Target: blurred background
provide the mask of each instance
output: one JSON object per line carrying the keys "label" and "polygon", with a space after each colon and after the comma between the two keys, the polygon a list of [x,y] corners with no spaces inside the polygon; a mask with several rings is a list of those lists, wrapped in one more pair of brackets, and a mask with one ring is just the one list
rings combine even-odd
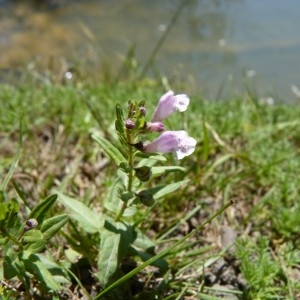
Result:
{"label": "blurred background", "polygon": [[[26,1],[0,0],[0,82],[16,79],[22,70],[39,73],[46,69],[55,73],[63,72],[75,66],[85,69],[88,76],[95,78],[104,71],[118,74],[124,65],[124,60],[130,56],[132,67],[143,69],[157,46],[157,52],[146,71],[147,76],[164,76],[169,80],[181,80],[187,83],[190,90],[213,100],[230,97],[234,94],[240,94],[251,88],[259,97],[278,101],[291,102],[300,98],[300,0],[193,0],[187,1],[171,0],[81,0],[54,0]],[[159,43],[160,38],[165,35],[165,39]]]}

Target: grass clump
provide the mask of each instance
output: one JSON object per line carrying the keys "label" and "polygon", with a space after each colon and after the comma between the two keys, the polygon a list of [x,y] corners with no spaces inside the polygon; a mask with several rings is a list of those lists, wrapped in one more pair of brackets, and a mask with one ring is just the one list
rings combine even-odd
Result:
{"label": "grass clump", "polygon": [[[299,273],[299,175],[299,123],[300,107],[280,104],[268,105],[248,95],[222,102],[211,102],[190,94],[192,108],[184,114],[174,115],[165,122],[166,127],[188,130],[198,143],[194,154],[179,162],[167,154],[166,161],[161,160],[160,165],[165,171],[170,164],[178,171],[158,174],[146,186],[147,190],[163,183],[168,186],[180,181],[176,191],[165,195],[155,205],[138,210],[133,220],[131,234],[139,236],[140,248],[122,259],[108,287],[125,276],[124,281],[105,295],[105,299],[146,299],[239,299],[296,299],[300,297]],[[147,100],[147,109],[152,110],[164,89],[156,83],[144,81],[140,84],[120,83],[112,85],[79,83],[66,86],[56,85],[23,86],[17,87],[6,85],[0,87],[0,100],[3,108],[0,113],[1,143],[1,178],[3,182],[19,146],[19,118],[23,120],[23,142],[18,165],[14,169],[7,187],[2,190],[1,207],[19,217],[17,223],[7,223],[7,214],[2,215],[1,246],[6,254],[1,257],[1,292],[4,298],[72,299],[85,296],[89,299],[99,299],[104,286],[96,275],[101,269],[97,261],[102,244],[98,230],[101,226],[103,212],[111,208],[104,199],[113,199],[123,185],[114,180],[118,169],[90,137],[95,132],[123,153],[114,128],[114,113],[116,102],[125,110],[129,101]],[[33,216],[38,218],[42,226],[25,234],[23,225]],[[75,214],[68,198],[59,203],[53,200],[57,192],[71,197],[80,208]],[[165,254],[151,265],[147,265],[132,276],[126,277],[145,261],[160,253]],[[14,257],[15,271],[9,274],[4,272],[8,257]],[[223,214],[213,219],[208,218],[229,202],[234,202]],[[10,234],[18,238],[10,240],[4,228],[10,224],[16,227]],[[125,223],[117,230],[128,233],[129,224]],[[199,230],[193,231],[208,220],[211,222]],[[14,255],[8,248],[19,246]],[[42,269],[42,274],[36,274],[36,265]],[[171,247],[183,239],[176,248]],[[61,225],[55,228],[54,220]]]}

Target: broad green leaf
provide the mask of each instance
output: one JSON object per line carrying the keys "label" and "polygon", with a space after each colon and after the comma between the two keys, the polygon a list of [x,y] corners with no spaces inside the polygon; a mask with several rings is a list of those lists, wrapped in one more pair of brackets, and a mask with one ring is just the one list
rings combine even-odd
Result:
{"label": "broad green leaf", "polygon": [[25,248],[27,252],[28,251],[32,253],[37,253],[43,250],[46,246],[46,242],[43,238],[42,240],[37,241],[33,243],[29,244],[24,247],[24,250]]}
{"label": "broad green leaf", "polygon": [[47,288],[47,290],[53,291],[57,291],[62,288],[61,287],[59,283],[55,281],[53,277],[50,272],[42,262],[38,256],[34,254],[30,254],[27,258],[26,255],[23,259],[24,266],[27,272],[31,273],[35,278]]}
{"label": "broad green leaf", "polygon": [[101,215],[96,213],[88,207],[83,203],[75,199],[59,193],[58,198],[59,202],[63,204],[70,212],[70,217],[77,221],[78,221],[79,225],[87,232],[90,233],[95,233],[99,231],[103,226],[103,221],[101,221]]}
{"label": "broad green leaf", "polygon": [[8,249],[7,253],[6,254],[3,259],[3,270],[4,278],[7,280],[12,278],[19,274],[19,270],[16,265],[16,261],[18,260],[17,255],[17,253],[11,249]]}
{"label": "broad green leaf", "polygon": [[34,243],[43,239],[43,235],[41,231],[36,229],[34,229],[27,231],[23,236],[22,241],[27,244]]}
{"label": "broad green leaf", "polygon": [[33,218],[37,220],[40,225],[43,221],[46,215],[51,208],[54,204],[57,198],[57,195],[55,194],[49,196],[44,199],[33,208],[29,215],[29,218]]}
{"label": "broad green leaf", "polygon": [[130,217],[136,214],[137,210],[137,208],[133,206],[130,206],[126,208],[122,216],[125,217]]}
{"label": "broad green leaf", "polygon": [[[136,255],[137,255],[144,261],[148,260],[149,259],[153,256],[155,255],[155,250],[154,252],[155,245],[152,240],[147,237],[144,233],[137,229],[135,229],[135,231],[137,235],[132,245],[132,247]],[[165,272],[168,268],[168,265],[165,259],[161,258],[159,258],[159,259],[152,263],[152,265],[158,267],[161,271]]]}
{"label": "broad green leaf", "polygon": [[121,181],[119,177],[115,179],[110,188],[108,196],[105,201],[104,205],[105,209],[106,209],[111,212],[114,213],[117,211],[121,201],[120,198],[120,193],[124,191],[125,189],[125,188]]}
{"label": "broad green leaf", "polygon": [[119,166],[120,163],[126,163],[127,161],[121,152],[113,145],[106,139],[98,135],[94,134],[93,133],[92,137],[100,146],[111,159]]}
{"label": "broad green leaf", "polygon": [[64,267],[66,267],[70,268],[71,266],[68,262],[68,266],[62,266],[62,265],[55,262],[52,257],[48,255],[46,258],[44,254],[35,254],[39,259],[40,261],[47,269],[51,274],[54,280],[59,283],[64,284],[69,283],[69,277],[68,273],[65,272]]}
{"label": "broad green leaf", "polygon": [[34,229],[27,231],[23,236],[22,240],[25,245],[24,248],[25,249],[29,252],[36,253],[42,250],[46,245],[46,241],[44,240],[42,232],[38,230]]}
{"label": "broad green leaf", "polygon": [[119,222],[109,221],[106,220],[105,225],[100,237],[101,238],[100,245],[98,261],[98,267],[99,271],[97,275],[101,285],[107,286],[118,268],[120,262],[122,258],[126,253],[129,247],[133,240],[132,231],[131,227]]}
{"label": "broad green leaf", "polygon": [[169,184],[165,186],[156,193],[154,195],[154,199],[156,200],[165,196],[177,190],[188,183],[190,181],[188,180],[182,180],[184,181],[177,182],[170,184]]}
{"label": "broad green leaf", "polygon": [[82,254],[78,252],[71,248],[67,248],[69,249],[64,250],[65,255],[67,260],[73,264],[76,264],[79,260],[80,259],[82,258]]}
{"label": "broad green leaf", "polygon": [[100,284],[105,287],[109,284],[110,280],[115,273],[118,267],[119,261],[118,262],[119,250],[119,246],[121,237],[120,233],[108,230],[106,228],[101,232],[100,250],[99,248],[98,267],[99,271],[97,275],[99,280]]}
{"label": "broad green leaf", "polygon": [[150,239],[143,233],[139,230],[140,229],[135,228],[136,237],[134,241],[132,246],[135,248],[139,251],[145,251],[149,253],[154,253],[154,250],[155,246],[154,242]]}
{"label": "broad green leaf", "polygon": [[44,239],[48,240],[49,239],[53,237],[57,231],[61,229],[68,221],[69,220],[69,216],[65,214],[61,215],[58,215],[44,221],[40,229],[43,234]]}

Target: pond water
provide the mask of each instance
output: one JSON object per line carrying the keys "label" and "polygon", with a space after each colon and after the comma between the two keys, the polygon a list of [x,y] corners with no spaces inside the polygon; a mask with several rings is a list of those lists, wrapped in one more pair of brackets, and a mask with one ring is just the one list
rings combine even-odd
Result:
{"label": "pond water", "polygon": [[[200,93],[211,99],[227,97],[236,92],[240,93],[246,90],[246,86],[254,89],[260,97],[272,97],[276,100],[290,102],[300,97],[300,0],[189,0],[185,5],[158,52],[149,71],[150,76],[155,71],[171,80],[175,78],[187,81],[189,89],[196,93]],[[104,61],[117,69],[121,66],[122,60],[131,46],[135,46],[135,54],[142,67],[146,63],[158,41],[165,32],[180,3],[175,0],[101,0],[69,1],[48,0],[48,5],[38,5],[36,0],[35,5],[28,1],[16,1],[0,0],[0,70],[16,70],[25,65],[29,68],[39,65],[50,66],[57,64],[61,70],[63,66],[81,61],[91,68],[91,76],[96,72],[100,72]]]}

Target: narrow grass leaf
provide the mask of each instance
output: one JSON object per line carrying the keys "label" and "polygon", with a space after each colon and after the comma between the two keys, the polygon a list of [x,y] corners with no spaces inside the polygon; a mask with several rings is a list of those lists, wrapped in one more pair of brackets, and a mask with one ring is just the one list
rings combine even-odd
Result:
{"label": "narrow grass leaf", "polygon": [[0,191],[5,191],[8,184],[14,172],[17,167],[19,160],[21,152],[22,146],[23,133],[22,120],[22,115],[20,116],[19,131],[19,146],[15,157],[11,165],[9,170],[2,183],[0,187]]}
{"label": "narrow grass leaf", "polygon": [[106,139],[98,135],[94,134],[93,133],[92,137],[100,146],[109,157],[119,166],[121,162],[126,163],[126,161],[127,161],[121,152],[113,145]]}
{"label": "narrow grass leaf", "polygon": [[228,160],[236,156],[235,155],[235,154],[230,153],[228,154],[222,155],[222,156],[216,159],[214,163],[210,166],[203,177],[203,181],[207,179],[213,172],[213,171],[217,166],[222,164]]}
{"label": "narrow grass leaf", "polygon": [[201,149],[202,149],[202,155],[203,163],[206,163],[208,159],[209,151],[209,141],[208,137],[207,128],[205,124],[205,120],[203,119],[202,125],[203,141],[203,145]]}
{"label": "narrow grass leaf", "polygon": [[102,227],[104,223],[100,220],[101,216],[92,210],[83,203],[73,198],[67,196],[63,194],[59,193],[58,195],[58,199],[60,203],[64,205],[70,212],[70,217],[77,221],[84,230],[89,233],[95,233],[99,231]]}

